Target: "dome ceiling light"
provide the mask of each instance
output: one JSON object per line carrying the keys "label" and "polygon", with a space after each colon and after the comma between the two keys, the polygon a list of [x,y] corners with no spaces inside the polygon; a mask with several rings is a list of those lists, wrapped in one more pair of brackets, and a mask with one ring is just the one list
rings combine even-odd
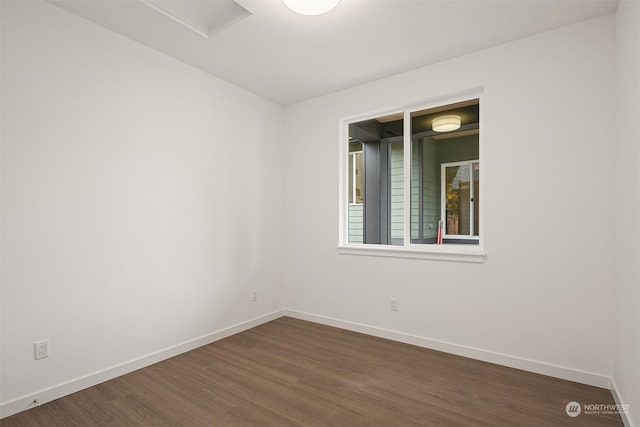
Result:
{"label": "dome ceiling light", "polygon": [[432,127],[433,131],[440,132],[448,132],[456,130],[461,127],[461,120],[460,116],[456,115],[445,115],[437,117],[432,120]]}
{"label": "dome ceiling light", "polygon": [[340,0],[282,0],[285,5],[294,12],[304,15],[320,15],[328,12],[337,6]]}

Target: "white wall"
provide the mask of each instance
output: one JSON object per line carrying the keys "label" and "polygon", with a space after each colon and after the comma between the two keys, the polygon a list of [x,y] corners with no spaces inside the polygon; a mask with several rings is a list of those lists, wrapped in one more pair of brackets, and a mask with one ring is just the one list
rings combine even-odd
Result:
{"label": "white wall", "polygon": [[[282,150],[283,108],[65,12],[46,2],[2,2],[2,301],[1,400],[2,404],[195,339],[282,308]],[[50,358],[33,361],[33,342],[50,339]],[[258,289],[258,302],[251,303],[251,289]]]}
{"label": "white wall", "polygon": [[[638,98],[623,88],[615,99],[616,17],[604,17],[287,107],[284,154],[282,108],[51,6],[41,2],[2,2],[2,250],[0,402],[5,405],[41,391],[180,344],[286,307],[294,310],[465,346],[586,374],[586,379],[613,375],[625,402],[630,403],[638,426],[638,326],[638,163]],[[485,194],[485,246],[489,255],[484,265],[337,255],[338,118],[412,103],[483,85]],[[637,85],[637,7],[622,3],[617,16],[620,88]],[[614,101],[623,113],[615,156],[612,146],[617,134],[602,124],[613,121]],[[50,339],[51,357],[33,361],[33,341]],[[617,234],[611,233],[611,189],[620,181],[618,197]],[[388,311],[390,297],[399,299],[398,313]],[[251,289],[259,290],[259,302],[250,302]],[[281,255],[283,229],[287,233],[284,259]]]}
{"label": "white wall", "polygon": [[617,89],[616,111],[617,115],[616,127],[617,131],[615,187],[616,191],[615,217],[616,231],[615,260],[616,283],[617,342],[614,355],[613,379],[624,402],[630,405],[631,418],[636,426],[640,426],[640,228],[638,222],[640,215],[640,176],[638,172],[640,163],[640,3],[633,1],[621,1],[617,11],[617,71],[616,75]]}
{"label": "white wall", "polygon": [[[611,124],[614,103],[615,17],[610,15],[325,96],[286,108],[287,175],[286,306],[293,311],[401,333],[502,354],[543,366],[547,364],[580,380],[607,386],[610,377],[613,317],[613,275],[611,191],[614,182],[612,140],[616,137]],[[481,160],[485,173],[484,204],[486,263],[480,264],[338,255],[338,124],[341,117],[407,105],[477,86],[485,86],[481,107],[486,119],[481,130],[486,145]],[[398,298],[399,312],[389,311],[389,298]]]}

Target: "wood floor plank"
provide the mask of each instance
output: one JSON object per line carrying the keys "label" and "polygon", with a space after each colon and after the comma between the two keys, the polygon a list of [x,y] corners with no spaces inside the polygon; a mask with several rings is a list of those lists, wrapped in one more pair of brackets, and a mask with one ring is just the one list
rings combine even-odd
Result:
{"label": "wood floor plank", "polygon": [[83,426],[423,426],[623,426],[618,414],[582,414],[574,418],[567,416],[565,406],[570,402],[614,404],[611,393],[607,390],[500,366],[343,330],[285,317],[19,414],[0,420],[0,427]]}

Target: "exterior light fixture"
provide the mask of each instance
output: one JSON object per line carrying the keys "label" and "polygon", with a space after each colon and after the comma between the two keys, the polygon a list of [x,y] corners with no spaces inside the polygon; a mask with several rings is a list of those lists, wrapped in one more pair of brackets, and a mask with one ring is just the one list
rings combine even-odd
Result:
{"label": "exterior light fixture", "polygon": [[432,120],[432,127],[433,131],[440,132],[447,132],[459,129],[461,126],[461,120],[460,116],[456,115],[445,115],[437,117]]}
{"label": "exterior light fixture", "polygon": [[285,5],[294,12],[304,15],[320,15],[328,12],[337,6],[340,0],[282,0]]}

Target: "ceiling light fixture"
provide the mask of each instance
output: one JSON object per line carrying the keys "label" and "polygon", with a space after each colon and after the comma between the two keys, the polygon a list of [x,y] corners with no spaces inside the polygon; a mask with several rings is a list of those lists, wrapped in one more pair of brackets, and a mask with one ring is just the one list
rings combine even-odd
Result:
{"label": "ceiling light fixture", "polygon": [[456,115],[445,115],[437,117],[432,120],[432,127],[433,131],[440,132],[447,132],[459,129],[461,126],[461,120],[460,116]]}
{"label": "ceiling light fixture", "polygon": [[294,12],[304,15],[320,15],[328,12],[337,6],[340,0],[282,0],[285,5]]}

